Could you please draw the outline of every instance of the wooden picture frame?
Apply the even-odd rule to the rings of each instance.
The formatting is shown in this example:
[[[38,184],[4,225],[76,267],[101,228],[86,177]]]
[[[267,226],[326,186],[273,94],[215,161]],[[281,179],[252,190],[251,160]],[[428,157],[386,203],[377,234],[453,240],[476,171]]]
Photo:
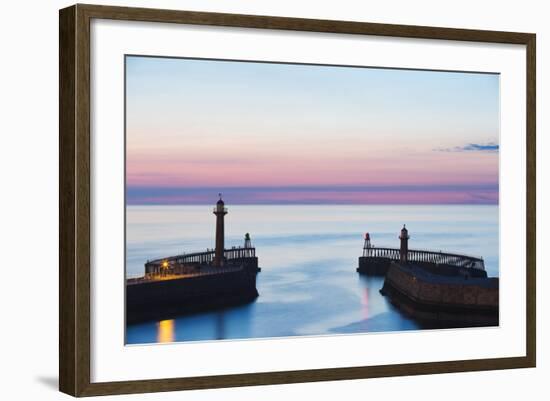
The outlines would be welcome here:
[[[60,56],[59,85],[60,163],[59,222],[60,226],[59,309],[59,387],[62,392],[75,396],[85,396],[258,385],[355,379],[410,375],[534,367],[536,360],[536,287],[535,264],[536,237],[535,128],[536,113],[535,104],[535,34],[355,22],[166,10],[86,5],[79,4],[60,10],[59,18],[60,40]],[[92,383],[90,377],[91,352],[90,317],[90,174],[90,21],[95,18],[102,19],[249,28],[316,32],[510,44],[526,45],[527,101],[526,138],[527,142],[526,245],[526,356],[516,357],[357,367],[352,367],[226,375]]]

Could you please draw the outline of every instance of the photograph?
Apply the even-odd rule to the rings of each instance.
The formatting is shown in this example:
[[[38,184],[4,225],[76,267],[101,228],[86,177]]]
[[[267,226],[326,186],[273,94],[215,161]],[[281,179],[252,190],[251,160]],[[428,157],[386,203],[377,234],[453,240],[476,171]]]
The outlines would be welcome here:
[[[499,325],[499,194],[500,74],[486,72],[407,69],[346,65],[307,64],[272,61],[209,59],[125,54],[125,87],[125,345],[205,341],[246,340],[309,336],[335,336],[418,330],[462,330]]]

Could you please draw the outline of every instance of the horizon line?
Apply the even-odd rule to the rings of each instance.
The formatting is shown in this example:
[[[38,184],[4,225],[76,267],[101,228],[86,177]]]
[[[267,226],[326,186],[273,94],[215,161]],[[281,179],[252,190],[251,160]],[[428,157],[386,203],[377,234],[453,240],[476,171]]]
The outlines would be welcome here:
[[[237,202],[235,203],[226,203],[227,207],[236,206],[499,206],[499,202],[493,203],[489,202],[481,203],[466,202],[430,203],[331,203],[313,202],[309,203],[305,202],[297,203],[298,202],[276,203],[247,203]],[[177,203],[133,202],[126,202],[126,206],[210,206],[215,206],[215,202],[209,203]]]
[[[414,184],[386,185],[344,185],[336,187],[331,185],[260,187],[249,186],[233,187],[218,186],[214,187],[158,187],[126,186],[125,199],[126,204],[145,205],[168,205],[172,204],[181,205],[212,205],[217,199],[217,194],[221,193],[225,200],[232,204],[253,205],[369,205],[375,204],[382,205],[440,204],[444,205],[499,204],[499,183],[471,183],[469,184],[446,184],[418,185]]]

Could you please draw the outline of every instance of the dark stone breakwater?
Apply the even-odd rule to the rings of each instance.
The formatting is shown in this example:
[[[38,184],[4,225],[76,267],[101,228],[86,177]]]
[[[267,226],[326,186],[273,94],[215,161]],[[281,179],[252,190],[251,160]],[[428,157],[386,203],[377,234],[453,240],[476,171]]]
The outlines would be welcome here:
[[[456,327],[495,326],[499,324],[499,278],[488,278],[484,265],[483,259],[465,255],[432,251],[410,250],[408,246],[409,232],[404,226],[399,237],[401,244],[400,248],[379,248],[371,246],[370,234],[366,233],[363,254],[359,259],[357,271],[362,274],[385,277],[383,286],[380,290],[381,294],[387,296],[391,302],[407,315],[432,327]]]
[[[224,217],[228,212],[221,196],[212,213],[216,216],[216,246],[214,250],[171,256],[146,262],[144,276],[126,280],[126,320],[127,324],[151,320],[162,320],[180,315],[215,309],[220,309],[253,301],[259,295],[256,286],[256,276],[260,270],[254,248],[252,245],[250,235],[246,233],[243,247],[233,247],[225,250],[224,225]]]

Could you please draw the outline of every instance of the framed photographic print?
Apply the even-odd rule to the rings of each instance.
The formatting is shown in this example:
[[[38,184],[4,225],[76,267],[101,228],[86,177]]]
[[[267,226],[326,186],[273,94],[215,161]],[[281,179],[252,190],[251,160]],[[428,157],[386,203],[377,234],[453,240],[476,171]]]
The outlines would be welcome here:
[[[60,391],[76,396],[147,392],[528,367],[535,367],[535,34],[87,5],[76,5],[60,11]]]

